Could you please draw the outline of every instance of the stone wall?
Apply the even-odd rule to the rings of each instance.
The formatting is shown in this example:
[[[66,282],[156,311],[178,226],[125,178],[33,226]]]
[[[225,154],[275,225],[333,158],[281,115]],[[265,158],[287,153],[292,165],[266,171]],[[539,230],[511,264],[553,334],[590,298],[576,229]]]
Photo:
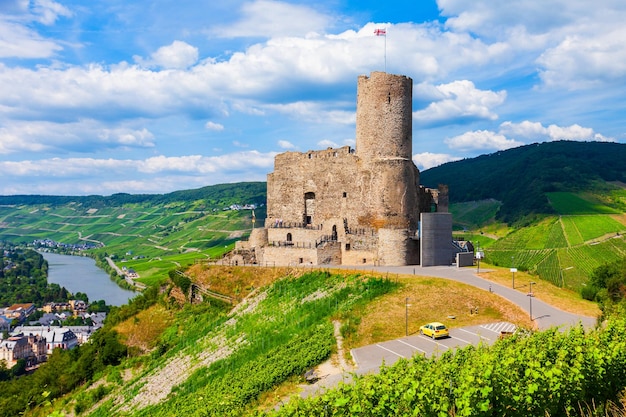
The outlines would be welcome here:
[[[356,150],[350,147],[302,152],[286,152],[275,156],[274,171],[267,176],[267,217],[265,221],[266,235],[251,236],[250,248],[255,248],[259,262],[279,265],[300,264],[369,264],[396,265],[417,264],[420,260],[420,243],[415,239],[421,212],[437,211],[431,191],[419,186],[419,172],[412,160],[412,80],[405,76],[374,72],[369,76],[360,76],[357,83]]]

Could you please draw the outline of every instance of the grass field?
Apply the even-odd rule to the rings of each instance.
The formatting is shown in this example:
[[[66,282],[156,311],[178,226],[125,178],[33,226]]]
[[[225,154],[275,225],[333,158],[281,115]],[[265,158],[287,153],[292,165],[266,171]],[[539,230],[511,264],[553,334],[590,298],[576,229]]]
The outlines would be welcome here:
[[[233,248],[236,241],[249,235],[252,227],[250,210],[197,210],[198,202],[180,202],[173,204],[154,206],[136,204],[95,209],[74,204],[50,207],[46,206],[0,206],[0,240],[28,244],[37,239],[49,239],[65,244],[95,243],[102,246],[89,252],[104,253],[114,257],[119,267],[133,268],[140,276],[138,281],[149,285],[166,279],[168,270],[181,266],[193,264],[197,260],[216,259]],[[257,209],[257,216],[262,219],[265,215],[264,209]]]
[[[613,207],[602,204],[601,196],[586,194],[580,195],[572,193],[559,192],[548,194],[551,204],[560,215],[547,217],[527,227],[515,230],[485,246],[486,261],[496,266],[515,267],[523,271],[528,271],[553,284],[576,290],[582,287],[596,268],[605,263],[614,261],[626,256],[626,242],[623,237],[626,232],[626,215]]]

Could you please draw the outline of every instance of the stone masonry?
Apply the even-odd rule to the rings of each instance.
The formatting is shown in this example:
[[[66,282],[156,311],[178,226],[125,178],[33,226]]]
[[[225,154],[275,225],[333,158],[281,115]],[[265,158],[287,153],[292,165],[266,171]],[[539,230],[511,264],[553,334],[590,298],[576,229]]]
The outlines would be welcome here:
[[[436,211],[438,201],[447,212],[447,186],[432,191],[419,185],[419,172],[412,160],[412,81],[409,77],[373,71],[370,76],[359,76],[357,85],[356,150],[349,147],[303,152],[286,152],[275,156],[274,171],[267,177],[267,216],[264,228],[254,229],[248,242],[240,242],[238,250],[253,251],[256,262],[263,265],[297,265],[301,264],[324,265],[403,265],[420,263],[420,214]],[[444,240],[452,241],[451,224],[449,236],[444,233]],[[447,247],[445,243],[431,247]],[[433,260],[431,254],[421,254]]]

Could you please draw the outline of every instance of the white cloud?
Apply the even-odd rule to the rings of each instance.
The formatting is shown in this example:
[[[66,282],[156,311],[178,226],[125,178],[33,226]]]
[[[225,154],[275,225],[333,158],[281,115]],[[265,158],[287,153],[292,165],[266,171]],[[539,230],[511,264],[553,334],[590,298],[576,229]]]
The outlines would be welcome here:
[[[279,140],[278,142],[278,146],[282,149],[295,149],[296,147],[295,145],[288,141],[284,140]]]
[[[270,0],[257,0],[248,3],[244,3],[241,9],[242,17],[239,21],[228,25],[220,26],[211,31],[209,35],[221,37],[262,37],[267,38],[280,36],[299,35],[304,35],[310,31],[317,32],[323,31],[328,25],[331,18],[318,12],[314,9],[308,6],[292,4],[285,2]]]
[[[563,87],[569,89],[591,88],[617,82],[623,83],[626,79],[626,28],[622,25],[614,29],[598,33],[590,37],[585,36],[569,35],[555,47],[546,50],[537,61],[542,67],[540,75],[545,84],[550,87]]]
[[[275,153],[262,153],[255,151],[246,151],[210,157],[199,155],[192,155],[177,157],[156,156],[141,160],[132,159],[62,158],[52,158],[40,160],[8,161],[0,161],[0,174],[5,180],[0,187],[0,195],[20,194],[34,194],[38,193],[64,195],[91,194],[89,193],[104,194],[118,192],[156,192],[160,193],[182,189],[186,189],[224,182],[262,180],[273,165]],[[32,178],[32,183],[19,181],[23,178],[27,181]]]
[[[520,123],[515,123],[508,121],[500,124],[500,133],[512,137],[522,138],[537,142],[561,140],[588,141],[592,141],[614,142],[614,139],[595,132],[592,128],[588,128],[575,124],[570,126],[562,127],[554,124],[544,127],[541,123],[537,122],[524,121]]]
[[[62,49],[61,45],[55,41],[43,38],[33,30],[21,24],[9,21],[0,16],[0,58],[23,58],[27,59],[40,58],[49,58]]]
[[[429,104],[427,108],[413,113],[413,118],[418,124],[427,125],[434,125],[444,123],[464,122],[478,119],[495,120],[498,116],[491,109],[503,103],[506,98],[506,91],[495,92],[477,89],[472,81],[460,80],[430,88],[422,84],[417,90],[419,96],[420,91],[426,97],[437,100]]]
[[[444,140],[448,147],[455,150],[460,151],[493,150],[503,150],[523,145],[524,143],[511,139],[507,139],[504,135],[485,130],[479,130],[477,131],[472,131],[450,138]]]
[[[335,109],[329,110],[327,102],[308,102],[299,101],[295,102],[282,104],[269,104],[262,107],[268,109],[291,116],[297,119],[311,122],[341,124],[354,124],[356,120],[356,116],[354,111],[337,110]],[[333,105],[342,105],[343,103],[337,102]]]
[[[449,162],[461,160],[463,158],[454,156],[447,154],[439,154],[427,152],[417,154],[413,155],[413,160],[417,166],[421,170],[425,170]]]
[[[437,0],[443,15],[448,17],[445,24],[452,32],[471,33],[486,41],[492,40],[506,44],[521,57],[525,52],[532,52],[526,59],[537,59],[541,79],[548,87],[572,89],[590,88],[610,83],[623,82],[626,78],[626,29],[623,23],[626,18],[626,10],[621,0],[604,0],[596,7],[590,7],[588,0],[532,0],[521,2],[498,3],[487,0]]]
[[[73,13],[69,9],[57,2],[50,0],[34,0],[32,3],[32,11],[37,21],[45,25],[52,25],[56,21],[58,17],[72,17]]]
[[[170,45],[161,47],[155,52],[151,54],[150,59],[146,60],[138,56],[134,57],[135,61],[140,64],[147,67],[160,67],[166,69],[185,69],[190,67],[198,62],[198,49],[195,47],[185,42],[176,40]]]
[[[155,146],[153,134],[145,128],[136,128],[124,126],[105,125],[92,120],[82,120],[77,122],[67,123],[58,123],[38,121],[16,121],[6,122],[4,127],[0,127],[0,154],[7,154],[19,152],[86,152],[96,152],[103,149],[136,148],[150,148]]]
[[[320,149],[333,148],[340,148],[341,146],[335,142],[327,139],[326,139],[318,142],[317,145]]]
[[[224,130],[224,126],[221,124],[210,121],[209,121],[205,124],[205,128],[208,130],[217,131],[222,131]]]

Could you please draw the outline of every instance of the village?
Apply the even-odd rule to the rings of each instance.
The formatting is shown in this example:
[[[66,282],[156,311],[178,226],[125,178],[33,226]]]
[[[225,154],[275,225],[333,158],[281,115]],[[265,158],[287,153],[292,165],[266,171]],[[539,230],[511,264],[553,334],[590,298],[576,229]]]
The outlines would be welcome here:
[[[106,316],[106,312],[88,312],[89,306],[84,300],[70,300],[62,303],[48,303],[38,310],[33,303],[15,304],[5,308],[0,307],[0,364],[4,361],[6,368],[10,369],[19,364],[27,370],[36,368],[40,364],[46,361],[48,356],[56,349],[68,350],[87,342],[93,333],[102,327]]]

